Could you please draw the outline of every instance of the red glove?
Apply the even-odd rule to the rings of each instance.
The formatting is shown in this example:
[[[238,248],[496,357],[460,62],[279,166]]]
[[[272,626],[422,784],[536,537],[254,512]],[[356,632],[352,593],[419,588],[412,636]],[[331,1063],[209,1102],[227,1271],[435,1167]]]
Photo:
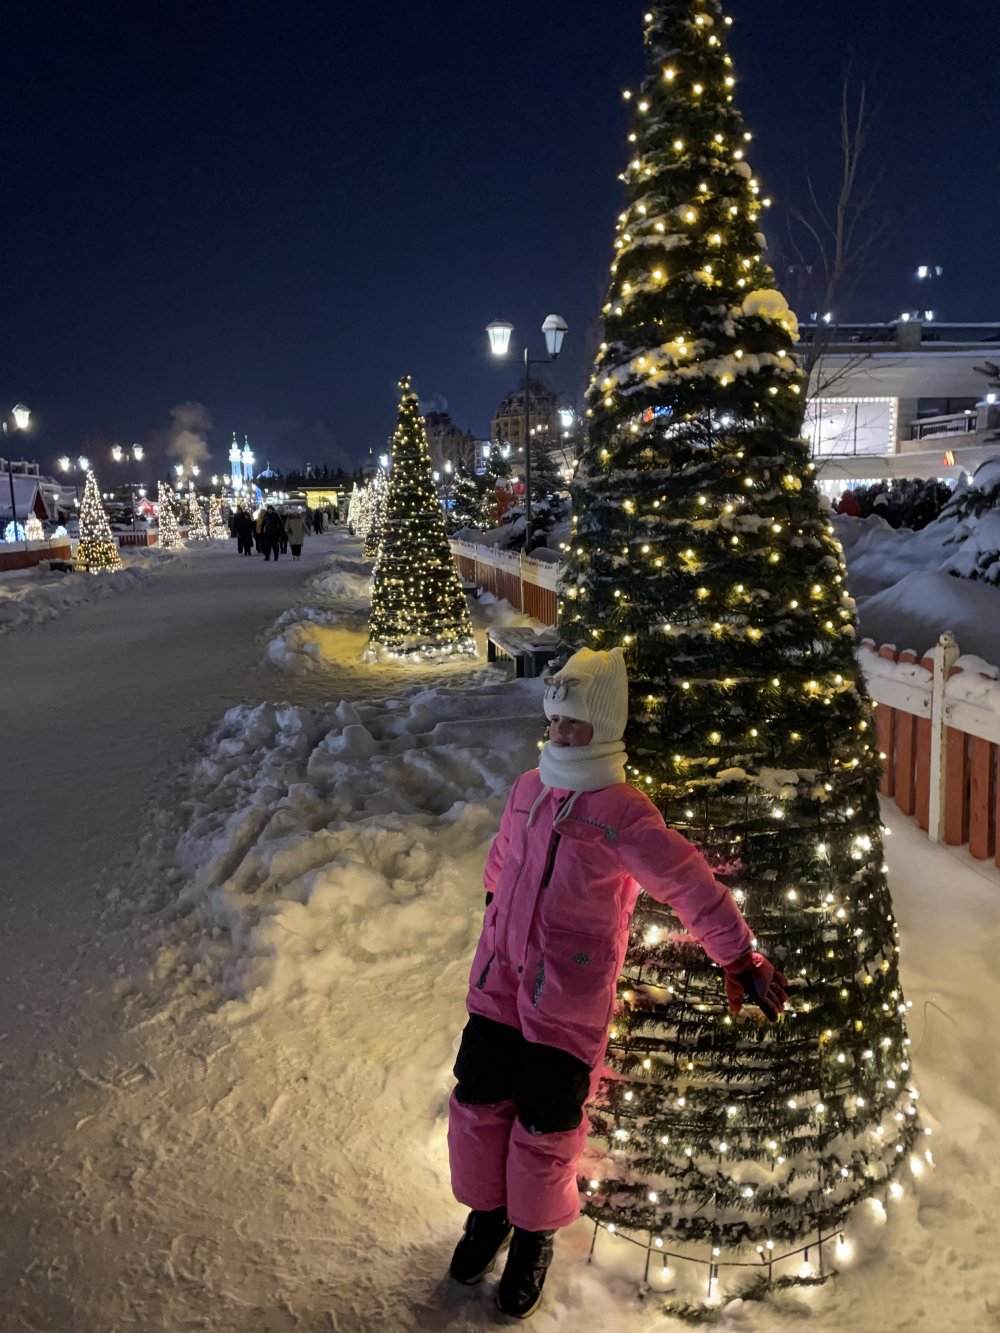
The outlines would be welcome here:
[[[739,1014],[745,1001],[757,1004],[767,1018],[773,1022],[782,1011],[787,1000],[787,979],[764,955],[758,952],[747,951],[744,955],[724,967],[725,987],[730,1010],[734,1014]]]

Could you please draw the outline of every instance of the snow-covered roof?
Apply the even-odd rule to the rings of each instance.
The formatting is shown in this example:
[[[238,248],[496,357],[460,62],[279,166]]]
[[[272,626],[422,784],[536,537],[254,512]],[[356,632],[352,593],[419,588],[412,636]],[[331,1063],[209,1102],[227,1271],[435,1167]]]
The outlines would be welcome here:
[[[23,521],[28,514],[33,513],[40,519],[49,517],[39,477],[12,475],[3,470],[0,474],[0,519],[10,520],[12,516],[11,501],[11,480],[13,481],[14,503],[19,521]]]

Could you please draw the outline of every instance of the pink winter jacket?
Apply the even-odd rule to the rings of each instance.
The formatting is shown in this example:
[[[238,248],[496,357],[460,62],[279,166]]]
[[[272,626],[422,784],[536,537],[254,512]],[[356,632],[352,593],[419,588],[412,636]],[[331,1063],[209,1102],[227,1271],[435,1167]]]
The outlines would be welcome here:
[[[484,887],[492,894],[471,971],[467,1007],[471,1012],[520,1029],[528,1040],[568,1050],[592,1068],[601,1060],[628,941],[629,925],[640,888],[668,905],[713,960],[725,966],[751,948],[751,933],[728,889],[717,882],[703,857],[682,835],[668,828],[652,801],[627,782],[577,796],[565,818],[556,823],[556,816],[573,793],[544,788],[537,768],[522,775],[514,783],[484,870]]]

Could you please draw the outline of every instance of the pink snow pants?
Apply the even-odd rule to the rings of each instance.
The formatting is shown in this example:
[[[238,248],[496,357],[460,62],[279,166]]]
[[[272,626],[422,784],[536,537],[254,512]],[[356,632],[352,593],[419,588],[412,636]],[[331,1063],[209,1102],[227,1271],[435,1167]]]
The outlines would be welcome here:
[[[591,1069],[566,1051],[526,1041],[518,1030],[473,1014],[465,1030],[455,1068],[458,1086],[451,1096],[448,1138],[453,1192],[458,1201],[475,1210],[490,1210],[505,1206],[511,1224],[530,1231],[552,1230],[569,1225],[580,1215],[576,1168],[586,1143],[588,1124],[583,1107],[596,1091],[601,1074],[601,1060]]]

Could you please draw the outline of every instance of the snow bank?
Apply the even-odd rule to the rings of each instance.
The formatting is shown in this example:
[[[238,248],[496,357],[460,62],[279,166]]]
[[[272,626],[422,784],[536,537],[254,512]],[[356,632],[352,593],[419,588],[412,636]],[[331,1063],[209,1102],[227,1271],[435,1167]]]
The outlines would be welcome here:
[[[935,570],[919,570],[905,574],[895,585],[859,603],[860,633],[879,644],[891,643],[901,650],[912,649],[920,656],[932,647],[944,631],[952,630],[962,651],[976,654],[988,661],[1000,663],[1000,589],[983,583],[963,579]]]
[[[174,873],[185,880],[177,904],[188,940],[165,955],[164,968],[181,969],[234,1004],[234,1017],[309,994],[332,994],[349,988],[359,968],[382,970],[387,987],[406,958],[425,973],[429,989],[439,971],[471,956],[482,913],[481,871],[509,785],[533,760],[542,729],[541,680],[422,690],[410,698],[353,705],[343,702],[329,714],[282,704],[231,708],[210,740],[209,751],[193,773],[187,803],[191,815],[174,854]]]

